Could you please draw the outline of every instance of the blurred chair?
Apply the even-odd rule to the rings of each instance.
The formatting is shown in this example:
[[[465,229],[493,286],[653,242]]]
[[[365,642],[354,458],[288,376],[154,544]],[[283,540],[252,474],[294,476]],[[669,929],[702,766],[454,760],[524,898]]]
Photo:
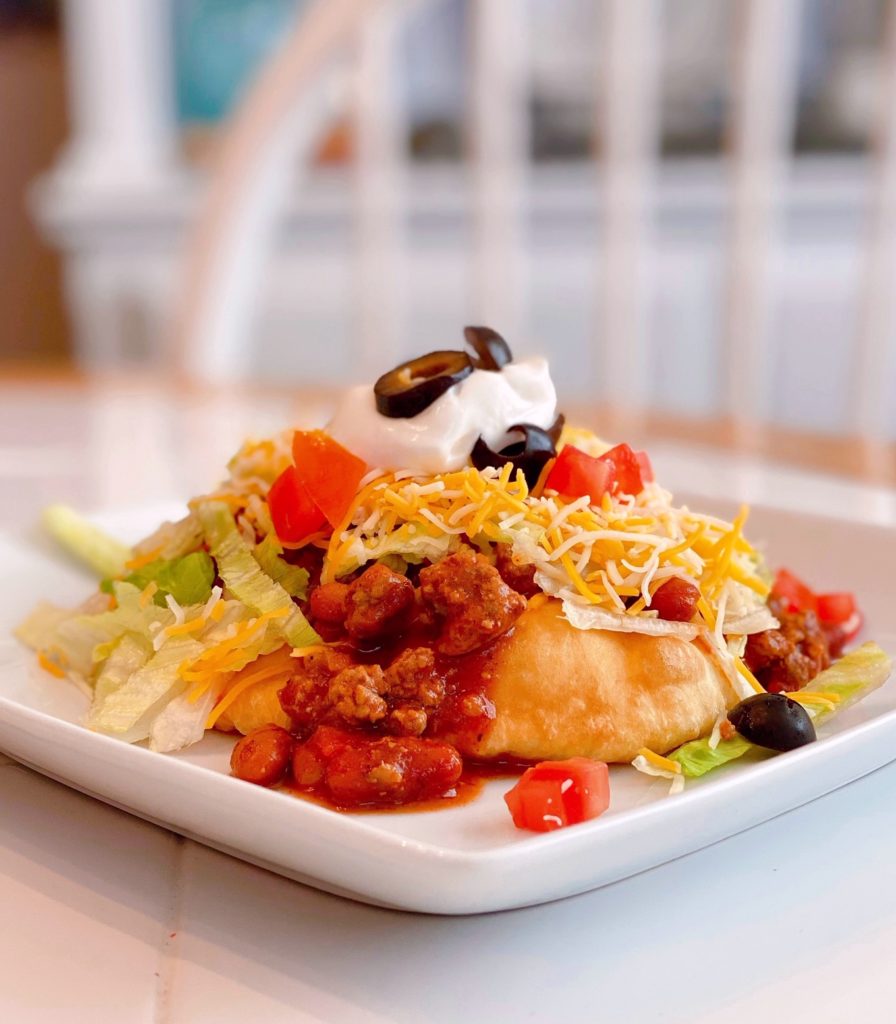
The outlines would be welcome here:
[[[349,105],[355,126],[355,274],[353,366],[369,374],[393,361],[403,285],[405,133],[392,74],[397,26],[417,4],[365,0],[318,0],[304,13],[289,40],[260,77],[228,129],[210,196],[192,239],[179,312],[177,349],[186,375],[205,380],[235,377],[246,367],[255,297],[278,205],[296,157],[307,164],[319,132],[343,102]],[[739,5],[738,59],[732,70],[734,102],[730,126],[730,225],[718,395],[719,413],[741,443],[754,442],[770,414],[769,311],[779,187],[789,165],[794,116],[799,0],[744,0]],[[649,367],[655,356],[645,322],[650,227],[648,213],[658,157],[658,52],[660,7],[657,0],[605,0],[601,41],[606,50],[598,93],[601,151],[595,158],[603,197],[603,241],[594,257],[594,279],[599,289],[594,329],[595,377],[620,422],[637,423],[650,404]],[[525,281],[519,258],[529,143],[527,97],[520,72],[527,11],[517,0],[472,0],[469,121],[476,317],[514,335]],[[889,104],[876,139],[876,216],[866,251],[868,265],[848,387],[849,433],[881,442],[889,431],[888,385],[896,298],[891,283],[896,261],[896,119]],[[885,97],[896,88],[896,18],[890,19]]]

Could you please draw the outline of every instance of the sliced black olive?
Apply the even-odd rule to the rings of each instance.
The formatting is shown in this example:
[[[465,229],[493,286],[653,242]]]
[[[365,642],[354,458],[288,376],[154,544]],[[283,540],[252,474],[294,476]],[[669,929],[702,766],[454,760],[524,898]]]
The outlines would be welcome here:
[[[756,745],[779,751],[788,751],[816,740],[816,733],[811,719],[806,710],[797,702],[788,698],[783,694],[762,693],[749,697],[734,707],[728,714],[728,719],[740,735]]]
[[[468,345],[472,348],[476,355],[474,362],[475,368],[492,371],[499,371],[506,365],[512,362],[512,353],[506,341],[495,331],[489,327],[479,326],[466,326],[464,330],[464,335]]]
[[[476,468],[481,470],[487,467],[501,468],[509,461],[516,469],[521,469],[530,488],[535,485],[545,464],[556,455],[556,447],[549,433],[543,429],[530,424],[519,424],[510,428],[509,435],[522,434],[521,440],[508,443],[498,452],[493,451],[482,437],[478,439],[471,454],[471,460]]]
[[[464,351],[436,351],[406,362],[381,376],[374,385],[377,410],[383,415],[392,418],[411,418],[422,412],[448,390],[471,374],[473,370],[473,362]]]
[[[565,423],[565,416],[560,412],[554,422],[547,430],[548,435],[550,436],[555,445],[558,443]]]

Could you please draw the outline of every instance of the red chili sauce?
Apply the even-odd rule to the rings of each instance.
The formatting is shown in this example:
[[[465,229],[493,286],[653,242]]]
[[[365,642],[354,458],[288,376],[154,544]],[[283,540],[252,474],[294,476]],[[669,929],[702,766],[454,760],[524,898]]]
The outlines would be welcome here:
[[[470,803],[481,791],[487,779],[518,776],[529,764],[504,760],[488,764],[463,758],[454,744],[462,746],[481,740],[496,712],[487,694],[495,651],[503,637],[483,649],[462,657],[450,658],[434,654],[435,672],[444,685],[444,696],[437,707],[430,709],[426,728],[421,736],[393,735],[385,721],[346,724],[328,713],[312,724],[291,734],[273,725],[257,730],[237,742],[231,762],[235,776],[270,786],[336,810],[357,812],[433,810]],[[405,651],[432,646],[432,634],[418,627],[378,648],[362,647],[345,640],[332,648],[351,655],[354,664],[389,666]]]
[[[327,583],[312,589],[308,612],[328,644],[298,660],[279,693],[281,706],[292,723],[291,732],[270,724],[238,741],[230,763],[235,776],[264,785],[280,783],[341,809],[419,806],[435,801],[439,807],[473,797],[482,784],[482,771],[466,768],[460,750],[475,750],[496,715],[488,694],[499,648],[513,632],[514,623],[526,609],[526,599],[503,579],[495,565],[471,549],[464,548],[409,578],[377,563],[365,569],[349,583]]]
[[[488,781],[495,779],[517,779],[532,763],[504,760],[492,762],[471,761],[465,758],[461,776],[453,788],[439,796],[397,805],[384,806],[375,804],[347,806],[336,803],[319,787],[298,787],[290,779],[275,787],[280,791],[321,806],[344,813],[364,814],[373,813],[407,813],[426,812],[462,806],[472,803],[480,794]]]

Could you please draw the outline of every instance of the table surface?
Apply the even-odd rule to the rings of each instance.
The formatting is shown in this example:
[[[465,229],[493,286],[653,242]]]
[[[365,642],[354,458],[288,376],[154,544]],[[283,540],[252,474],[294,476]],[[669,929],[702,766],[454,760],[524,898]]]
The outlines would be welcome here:
[[[889,1020],[896,1000],[896,884],[896,764],[750,831],[602,890],[542,907],[472,918],[415,916],[363,906],[290,882],[129,816],[35,774],[0,754],[0,1019],[25,1024],[52,1022],[185,1024],[241,1022],[476,1022],[515,1021],[712,1022]],[[321,406],[216,395],[183,399],[146,387],[64,387],[23,383],[0,387],[0,528],[26,528],[50,500],[96,509],[184,497],[211,485],[243,435],[320,420]],[[890,526],[896,525],[896,494],[717,453],[656,444],[651,447],[661,476],[673,488],[795,508],[821,508]]]

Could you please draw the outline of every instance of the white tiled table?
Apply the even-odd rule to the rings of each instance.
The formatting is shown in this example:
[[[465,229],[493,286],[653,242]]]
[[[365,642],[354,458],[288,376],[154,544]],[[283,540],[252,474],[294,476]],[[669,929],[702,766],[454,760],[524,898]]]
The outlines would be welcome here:
[[[896,764],[745,834],[603,890],[540,908],[468,919],[427,918],[365,907],[302,887],[154,827],[36,775],[0,754],[0,1021],[13,1023],[178,1024],[246,1022],[417,1022],[590,1021],[625,1022],[890,1021],[896,1012]],[[241,434],[282,423],[289,413],[284,402],[164,400],[153,389],[74,391],[56,386],[0,387],[0,527],[21,529],[49,499],[89,507],[157,502],[209,486]],[[670,485],[800,507],[846,508],[868,521],[896,525],[894,495],[701,453],[652,446],[656,464]],[[313,422],[320,410],[307,404],[297,418]]]

